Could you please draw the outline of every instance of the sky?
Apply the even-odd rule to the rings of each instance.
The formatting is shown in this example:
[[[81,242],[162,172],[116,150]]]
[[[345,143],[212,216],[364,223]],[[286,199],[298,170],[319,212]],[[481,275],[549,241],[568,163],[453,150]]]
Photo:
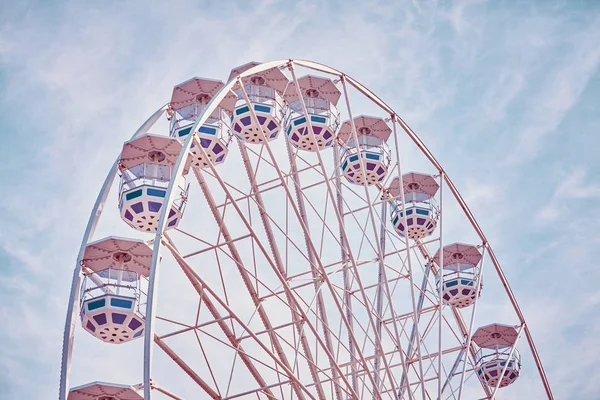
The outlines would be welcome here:
[[[346,72],[374,91],[403,117],[433,152],[465,198],[499,258],[529,325],[557,399],[594,399],[600,391],[600,347],[597,338],[600,333],[600,274],[594,249],[599,247],[600,150],[600,2],[591,1],[304,1],[206,2],[200,1],[150,2],[25,1],[0,4],[0,185],[0,398],[56,398],[64,318],[74,262],[91,208],[105,175],[126,138],[169,97],[174,85],[196,75],[226,79],[231,68],[248,62],[295,58],[315,60]]]

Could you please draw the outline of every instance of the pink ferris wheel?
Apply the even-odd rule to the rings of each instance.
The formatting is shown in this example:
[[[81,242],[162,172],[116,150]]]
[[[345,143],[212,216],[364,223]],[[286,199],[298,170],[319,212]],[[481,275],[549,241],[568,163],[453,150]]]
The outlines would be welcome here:
[[[284,60],[265,63],[251,63],[232,69],[227,82],[195,77],[175,86],[168,103],[153,114],[124,144],[101,189],[88,222],[74,272],[65,326],[60,382],[60,400],[207,399],[474,399],[519,398],[524,392],[552,400],[552,393],[529,329],[496,256],[467,205],[439,162],[402,118],[370,90],[342,72],[312,61]]]

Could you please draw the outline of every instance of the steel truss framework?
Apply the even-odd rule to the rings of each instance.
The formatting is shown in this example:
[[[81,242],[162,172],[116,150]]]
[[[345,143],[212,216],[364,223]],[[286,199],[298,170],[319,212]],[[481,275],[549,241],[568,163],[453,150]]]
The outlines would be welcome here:
[[[147,299],[143,375],[144,399],[164,396],[177,399],[177,387],[159,386],[153,374],[156,348],[173,361],[200,389],[204,397],[216,399],[370,399],[495,398],[498,389],[481,384],[474,373],[475,344],[470,341],[478,302],[462,311],[443,304],[434,279],[442,272],[432,258],[437,249],[454,240],[444,234],[444,204],[455,201],[476,233],[489,276],[494,271],[503,286],[531,352],[545,393],[552,400],[552,394],[527,324],[494,252],[454,184],[436,159],[402,118],[368,89],[340,71],[312,61],[284,60],[257,65],[228,82],[213,98],[204,113],[196,120],[192,133],[201,126],[230,89],[238,85],[243,77],[276,67],[287,73],[298,88],[297,69],[307,69],[335,80],[342,92],[342,112],[351,122],[356,115],[350,97],[371,101],[394,130],[391,145],[394,157],[386,182],[372,187],[352,185],[339,176],[340,146],[307,154],[291,146],[285,137],[260,145],[237,144],[240,157],[221,166],[191,170],[188,179],[199,190],[197,198],[191,198],[181,227],[165,231],[166,211],[170,209],[176,193],[170,188],[183,172],[187,155],[193,143],[204,153],[196,135],[188,135],[175,167],[155,238]],[[400,133],[404,133],[429,161],[441,188],[438,200],[442,218],[435,235],[422,241],[403,240],[388,221],[391,196],[385,184],[407,172],[400,156]],[[92,238],[118,169],[115,161],[103,185],[88,222],[73,277],[64,336],[59,399],[67,399],[83,252]],[[171,267],[167,274],[181,274],[193,290],[195,298],[186,315],[171,316],[171,306],[158,306],[159,272],[165,275],[164,263],[178,264],[180,272]],[[133,136],[144,134],[166,114],[167,105],[151,116]],[[301,101],[303,112],[308,115],[305,103]],[[197,216],[190,209],[203,209]],[[250,101],[241,84],[244,99]],[[356,127],[351,123],[356,143]]]

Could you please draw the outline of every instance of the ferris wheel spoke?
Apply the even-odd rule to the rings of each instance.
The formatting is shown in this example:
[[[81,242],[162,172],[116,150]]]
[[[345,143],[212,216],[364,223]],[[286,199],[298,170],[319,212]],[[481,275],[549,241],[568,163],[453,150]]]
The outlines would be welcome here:
[[[194,275],[190,272],[189,267],[178,252],[168,235],[164,235],[167,242],[167,248],[172,252],[185,274],[193,285],[205,306],[211,313],[214,319],[230,342],[231,346],[240,357],[260,387],[266,386],[266,383],[252,362],[251,357],[247,355],[243,348],[240,340],[236,338],[235,333],[226,321],[232,318],[232,316],[223,317],[217,309],[207,294],[199,284]],[[208,323],[197,325],[194,330],[208,325]],[[267,392],[270,396],[273,393]],[[164,335],[163,338],[168,336]]]
[[[220,398],[219,394],[212,389],[210,385],[206,382],[187,364],[165,343],[157,337],[155,337],[154,341],[160,349],[164,351],[186,374],[204,390],[207,395],[214,399],[218,399]]]
[[[366,233],[366,226],[369,222],[369,216],[367,216],[364,225],[360,228],[363,233],[361,241],[365,238],[369,239]],[[352,215],[355,221],[358,222],[354,213],[349,212],[345,214],[348,215]],[[392,280],[386,277],[386,279],[384,279],[384,282],[391,282]],[[362,242],[359,246],[359,253],[360,255],[360,250],[362,247]],[[371,246],[374,250],[375,248],[375,244],[374,246],[371,242]],[[390,295],[386,296],[388,299],[388,304],[389,302]],[[370,287],[365,287],[365,290],[369,288]],[[381,204],[385,204],[382,201]],[[397,339],[396,342],[398,342]]]
[[[305,193],[305,187],[298,190],[298,186],[296,189],[299,197],[302,200],[298,200],[299,206],[301,203],[309,206],[308,210],[304,205],[304,212],[310,211],[315,218],[322,224],[321,236],[321,240],[325,241],[325,232],[328,234],[327,239],[328,237],[341,247],[342,243],[336,236],[332,229],[327,222],[327,214],[329,208],[325,207],[322,213],[318,210],[315,204],[313,204]],[[312,250],[308,250],[311,248],[310,244],[307,244],[307,254],[311,254]],[[328,198],[326,198],[325,206],[328,206],[330,204]],[[316,267],[317,264],[314,260],[311,264],[312,266]],[[303,207],[299,207],[301,211]],[[324,266],[325,269],[329,266]],[[320,259],[320,253],[319,256]]]
[[[269,154],[273,160],[273,161],[276,166],[276,170],[280,175],[279,169],[275,163],[275,159],[274,158],[268,142],[265,145]],[[289,190],[285,182],[281,177],[281,174],[280,179],[282,184],[286,190],[287,196],[291,197]],[[242,87],[242,93],[243,93],[247,103],[249,104],[250,103],[247,95],[243,89]],[[305,231],[306,231],[306,227],[300,217],[299,219],[300,224]],[[297,216],[297,218],[299,214],[297,207],[294,207],[294,210]],[[253,118],[257,119],[256,118],[254,114],[251,109],[251,113],[253,114]],[[314,243],[313,245],[311,241],[311,245],[314,249]],[[328,285],[331,285],[330,284],[327,278]]]
[[[271,169],[276,166],[268,158],[264,156],[264,146],[261,146],[259,152],[257,152],[253,149],[248,147],[242,142],[238,140],[238,147],[242,155],[244,163],[246,168],[250,168],[248,174],[252,176],[256,176],[262,164],[266,164],[266,166],[261,169]],[[251,165],[250,160],[250,154],[254,154],[256,161],[254,166]],[[275,182],[277,180],[273,180],[262,183],[264,185]],[[257,188],[253,189],[250,194],[257,191],[259,185],[257,183]]]
[[[425,376],[431,370],[433,370],[435,374],[437,379],[441,376],[443,376],[443,365],[441,370],[439,370],[434,361],[443,355],[462,350],[463,347],[461,345],[457,345],[456,347],[444,349],[442,352],[436,351],[430,351],[426,343],[423,342],[419,344],[425,349],[425,354],[423,354],[422,359],[429,361],[429,365],[425,372]],[[434,327],[433,320],[428,324],[428,329],[433,329]]]
[[[178,227],[177,227],[173,230],[187,236],[195,240],[196,240],[209,248],[214,248],[218,245],[213,246],[213,244],[202,239],[197,236],[190,233]],[[186,258],[190,256],[184,256]]]
[[[417,301],[417,308],[419,315],[418,319],[420,322],[420,316],[424,315],[426,312],[430,311],[435,313],[436,309],[436,306],[433,301],[430,301],[431,307],[424,309],[424,301],[426,298],[427,293],[426,288],[429,281],[428,279],[430,268],[428,263],[425,269],[421,287],[415,289],[419,291],[419,297]],[[416,340],[420,340],[417,334],[417,324],[413,323],[412,330],[410,335],[407,353],[408,353],[411,358],[412,354],[415,350],[414,344]],[[410,250],[406,253],[410,254]],[[418,260],[418,256],[414,258]],[[413,315],[414,318],[414,312]]]
[[[246,287],[250,294],[256,307],[259,307],[259,314],[266,330],[270,330],[272,327],[270,320],[263,308],[260,304],[260,300],[249,275],[245,268],[240,255],[237,250],[235,245],[228,240],[229,232],[225,223],[216,208],[216,204],[208,187],[202,176],[202,172],[198,170],[193,171],[204,193],[205,197],[220,228],[223,232],[224,237],[229,241],[229,249],[236,262],[240,274],[245,283]],[[238,215],[245,221],[247,227],[252,235],[256,238],[252,228],[248,223],[237,203],[234,202],[230,192],[215,170],[213,172],[221,187],[227,196]],[[275,349],[285,367],[285,371],[290,371],[290,364],[277,337],[273,333],[269,331],[269,336],[272,345]],[[296,394],[300,398],[304,398],[304,394],[301,390],[299,383],[292,383]],[[257,241],[268,262],[272,263],[265,250],[258,240]],[[289,376],[290,381],[297,382],[292,376]]]
[[[267,327],[267,334],[270,339],[270,343],[277,351],[281,351],[281,355],[278,357],[271,352],[260,339],[226,303],[212,290],[210,286],[195,273],[187,263],[169,243],[165,243],[171,251],[182,268],[184,268],[185,272],[198,283],[198,287],[208,292],[236,321],[254,340],[285,372],[292,384],[295,382],[298,389],[302,391],[302,399],[306,394],[309,398],[314,399],[313,395],[305,389],[287,365],[287,358],[283,356],[286,361],[280,359],[284,353],[280,344],[276,345],[279,341],[273,339],[278,337],[271,327]],[[263,308],[261,305],[258,309],[259,313]]]
[[[368,216],[365,216],[365,219],[364,224],[361,224],[357,223],[358,230],[361,232],[360,239],[356,253],[355,257],[356,255],[357,260],[361,259],[361,255],[363,252],[363,247],[365,244],[365,240],[369,246],[370,244],[371,246],[371,250],[375,249],[374,248],[373,244],[370,242],[366,234],[365,235],[366,226],[369,222]]]
[[[288,245],[291,244],[292,246],[302,258],[306,260],[310,265],[315,266],[313,255],[311,259],[311,252],[304,252],[288,235],[284,227],[280,226],[280,224],[272,217],[268,214],[268,210],[264,206],[264,204],[257,202],[256,205],[260,212],[264,214],[265,220],[269,222],[270,226],[276,230],[284,239]],[[283,275],[287,276],[287,273]]]
[[[421,359],[429,361],[429,365],[425,372],[425,376],[431,370],[433,370],[437,378],[436,379],[444,378],[444,367],[441,368],[435,365],[435,360],[439,360],[439,358],[446,354],[461,350],[464,347],[458,341],[455,347],[446,348],[441,351],[438,350],[430,351],[428,346],[425,341],[428,335],[430,335],[434,328],[436,323],[440,318],[440,314],[434,311],[426,325],[423,334],[423,341],[417,344],[424,349],[424,352]],[[446,326],[449,326],[446,320]]]
[[[387,276],[385,263],[384,260],[385,254],[384,239],[386,235],[385,222],[382,215],[385,215],[385,202],[381,202],[382,206],[382,212],[379,221],[381,225],[381,231],[379,235],[380,240],[378,249],[378,254],[380,254],[380,273],[381,277],[380,282],[376,287],[377,288],[376,299],[381,299],[384,292],[387,300],[386,310],[391,309],[393,314],[394,314],[392,304],[391,295],[393,291],[390,292],[389,283],[395,281]],[[403,365],[403,375],[406,376],[406,367],[404,363],[404,356],[399,339],[400,335],[395,322],[396,318],[392,314],[392,321],[394,321],[394,326],[395,334],[393,334],[385,327],[388,334],[392,339],[392,340],[398,347],[402,365]],[[381,320],[383,318],[381,310],[382,303],[377,305],[377,314]],[[372,213],[369,217],[372,222],[376,220]],[[379,326],[378,327],[379,331],[376,337],[381,337],[381,332]],[[380,370],[376,366],[375,371]],[[380,195],[382,192],[382,188],[380,188]],[[377,361],[380,358],[376,358]],[[378,319],[378,324],[380,323]]]
[[[239,344],[238,346],[234,346],[221,338],[205,330],[201,329],[197,329],[196,332],[199,332],[208,337],[212,339],[216,342],[232,350],[235,350],[237,353],[235,359],[240,354],[245,354],[250,360],[255,362],[263,367],[279,374],[280,375],[285,376],[284,372],[280,372],[272,366],[261,360],[256,356],[244,352],[241,346],[242,339],[238,337]],[[245,339],[253,339],[250,335]],[[270,386],[265,384],[265,385],[259,387]],[[257,338],[261,335],[256,334]]]
[[[447,377],[442,388],[442,395],[450,393],[446,398],[447,399],[451,398],[456,399],[455,391],[457,391],[453,387],[451,380],[455,375],[462,360],[465,353],[465,349],[463,347],[458,353],[457,357],[456,357],[455,361],[450,369],[447,374]]]
[[[418,329],[419,319],[419,312],[415,295],[413,270],[412,267],[411,254],[407,236],[405,240],[408,273],[410,285],[411,303],[413,311],[413,319],[414,335],[418,341],[420,341],[419,328]],[[395,115],[393,111],[390,114],[392,118],[392,122],[394,135],[394,143],[397,160],[396,168],[400,185],[400,197],[402,204],[406,204],[405,197],[402,171],[401,166],[401,158],[399,148]],[[424,375],[420,349],[417,345],[418,364],[420,378],[421,382],[424,378]],[[420,385],[421,389],[422,398],[426,398],[426,391],[424,383],[422,381]],[[405,212],[402,217],[403,221],[403,226],[408,226],[406,220],[407,220]],[[407,353],[410,357],[411,348],[410,343]],[[399,397],[402,397],[402,392],[399,392]],[[411,342],[413,336],[411,333]]]
[[[324,254],[323,255],[324,250],[326,235],[326,230],[328,230],[327,234],[331,234],[332,237],[336,237],[335,236],[331,230],[327,228],[327,224],[323,223],[322,226],[320,233],[319,253],[317,257],[322,258]],[[323,214],[323,220],[327,220],[327,214],[329,203],[329,197],[326,197],[325,202],[325,210]]]
[[[446,379],[442,387],[442,394],[448,393],[447,388],[450,394],[447,398],[450,396],[455,397],[454,393],[456,389],[453,389],[452,379],[457,373],[458,368],[463,361],[463,357],[465,354],[465,349],[461,348],[457,355],[453,364],[449,371],[448,371]]]
[[[248,153],[245,145],[240,142],[239,146],[242,156],[248,177],[249,177],[252,189],[254,195],[254,199],[262,211],[260,214],[265,231],[274,260],[275,264],[280,274],[285,276],[286,272],[279,250],[278,246],[275,240],[270,218],[267,216],[262,196],[257,186],[256,175],[256,170],[252,172],[252,166],[248,157]],[[319,379],[315,361],[313,359],[311,348],[304,334],[302,326],[297,325],[299,332],[301,344],[308,359],[308,366],[311,371],[312,378],[317,384],[316,388],[320,399],[325,399],[325,393]],[[286,292],[291,306],[292,313],[294,310],[293,292]],[[313,263],[314,255],[309,250],[309,262]],[[251,109],[252,117],[256,120],[256,116],[253,109]],[[251,106],[249,99],[246,100],[250,108]],[[307,231],[306,227],[305,232],[310,235]],[[275,159],[272,160],[275,165]],[[258,162],[256,168],[258,170]],[[282,183],[285,184],[282,178]],[[242,90],[245,95],[243,87]],[[257,126],[261,125],[257,123]]]
[[[198,324],[192,325],[177,321],[171,318],[166,318],[159,315],[157,315],[156,318],[158,320],[172,324],[182,328],[170,334],[170,336],[185,332],[190,331],[194,329],[198,326],[200,326]],[[164,338],[162,335],[159,337]]]
[[[443,295],[443,290],[438,290],[438,305],[439,321],[438,330],[438,373],[437,396],[437,400],[442,400],[442,373],[443,369],[442,358],[442,353],[443,349],[442,344],[443,312],[444,308]],[[438,225],[439,229],[439,248],[444,249],[444,228],[443,226],[445,213],[443,205],[444,185],[444,171],[440,172],[439,197],[440,198],[439,205],[439,221]],[[444,251],[440,251],[439,264],[438,278],[441,286],[443,281]]]
[[[152,383],[152,389],[157,391],[163,394],[172,399],[177,400],[183,400],[183,398],[179,396],[178,396],[165,388],[157,384],[155,380]]]
[[[214,372],[208,357],[207,356],[202,340],[200,340],[199,331],[205,333],[201,329],[197,329],[193,331],[198,345],[200,349],[206,366],[209,372],[211,379],[216,390],[219,396],[222,397],[222,395],[216,380]],[[211,336],[208,333],[207,336]]]
[[[225,184],[229,191],[230,190],[234,191],[239,197],[237,198],[231,197],[236,201],[240,202],[248,199],[251,195],[247,193],[243,190],[230,183],[224,182],[224,186]],[[210,170],[202,169],[202,174],[211,178],[218,181],[220,177],[217,174],[216,169],[214,172]],[[214,205],[218,210],[232,204],[231,201],[228,197],[223,203]]]
[[[387,330],[387,325],[384,324],[383,304],[382,295],[385,293],[388,305],[392,315],[392,320],[396,322],[396,314],[392,305],[392,293],[389,286],[390,279],[387,275],[386,269],[385,258],[386,219],[384,217],[387,210],[387,203],[382,202],[381,208],[379,242],[378,252],[380,260],[379,265],[379,273],[377,289],[377,311],[378,315],[377,328],[377,335],[380,339],[382,326]],[[392,337],[392,341],[396,344],[404,373],[402,374],[406,377],[406,365],[400,339],[400,332],[395,322],[393,324],[394,332],[393,336],[388,330],[388,334]],[[378,372],[379,368],[378,358],[376,358],[375,371]],[[375,224],[375,218],[371,212],[371,219]],[[392,391],[396,392],[396,388],[392,387]]]
[[[416,288],[419,292],[419,297],[417,303],[417,307],[420,316],[425,315],[428,311],[432,312],[431,318],[426,325],[425,330],[421,335],[421,339],[417,343],[418,348],[423,347],[429,354],[429,352],[423,342],[428,335],[433,327],[433,322],[437,313],[437,319],[441,324],[440,309],[436,299],[429,298],[427,289],[426,289],[429,284],[428,278],[431,263],[428,263],[424,269],[424,275],[422,284],[420,288]],[[409,353],[412,353],[414,349],[414,344],[417,339],[416,331],[416,327],[414,324],[413,326],[409,342]],[[439,367],[435,368],[438,379],[441,379],[443,369]],[[427,299],[430,306],[424,308],[425,300]],[[429,359],[429,355],[424,355],[421,359]],[[424,375],[426,375],[431,367],[430,365]],[[419,258],[415,257],[416,260],[420,262]],[[441,357],[440,353],[438,351],[438,357]],[[446,325],[452,330],[449,324]],[[438,350],[442,347],[438,345]],[[430,293],[434,292],[431,288]],[[438,395],[438,399],[442,396]]]
[[[290,163],[291,167],[290,174],[301,173],[305,173],[309,172],[314,174],[315,179],[315,183],[311,183],[306,186],[298,186],[303,190],[307,189],[314,185],[318,185],[322,184],[322,181],[327,179],[331,180],[333,178],[323,175],[323,171],[319,167],[318,163],[312,162],[307,159],[308,158],[303,157],[299,149],[290,149],[289,151]],[[290,142],[286,142],[286,146],[288,146]]]
[[[281,175],[280,169],[278,167],[275,161],[275,158],[268,142],[264,143],[264,144],[276,168],[275,169],[280,177],[281,184],[286,190],[286,195],[290,198],[292,198],[289,189],[286,184]],[[299,212],[296,206],[292,203],[294,210],[302,229],[306,231],[306,227],[303,222],[299,216]],[[245,99],[247,104],[251,104],[250,103],[248,96],[245,92],[244,88],[241,86],[241,91]],[[328,280],[327,275],[323,275],[331,291],[331,284]],[[250,110],[253,118],[256,120],[256,116],[251,108]],[[331,188],[327,182],[328,191],[331,196]],[[339,310],[339,303],[336,299],[336,304]],[[311,246],[314,250],[314,245],[311,240]],[[320,157],[318,150],[316,154]],[[318,266],[322,269],[322,264]],[[372,317],[369,317],[371,321],[372,324]],[[320,162],[321,168],[322,166],[322,162]],[[360,357],[363,359],[365,357]],[[323,174],[326,175],[326,173]],[[335,295],[334,298],[335,301]]]
[[[340,318],[339,330],[338,337],[341,338],[342,334],[342,322],[347,330],[353,331],[352,295],[350,293],[351,284],[348,264],[349,258],[347,246],[348,246],[347,239],[345,235],[344,206],[342,190],[341,177],[340,168],[335,168],[334,180],[336,187],[336,195],[334,204],[330,188],[328,187],[338,218],[340,258],[343,283],[342,314],[345,318]],[[350,364],[350,375],[354,392],[358,392],[358,380],[355,360],[357,360],[355,344],[349,333],[347,336]],[[339,165],[340,159],[339,151],[340,147],[337,141],[333,142],[333,161],[336,166]],[[338,354],[340,347],[338,344]],[[340,339],[338,343],[342,343]]]
[[[241,211],[236,205],[231,198],[231,196],[227,188],[219,178],[217,174],[215,174],[221,185],[221,187],[226,194],[227,197],[229,197],[240,218],[246,226],[250,231],[254,231],[251,225],[249,225],[246,218]],[[267,260],[277,273],[278,270],[275,263],[267,256]],[[262,252],[266,255],[266,250],[259,240],[256,240]],[[288,289],[286,284],[281,275],[276,273],[282,283],[284,283],[287,291],[289,291],[289,287]],[[327,352],[330,359],[332,357],[331,353]],[[342,379],[345,379],[343,375],[341,374]],[[316,337],[320,339],[318,335],[315,335]],[[324,347],[322,343],[320,343],[322,347]],[[283,182],[283,183],[285,187],[285,182]],[[268,144],[266,147],[268,148]],[[289,191],[288,194],[289,197]]]
[[[177,324],[179,326],[185,326],[185,327],[174,331],[170,330],[168,332],[164,332],[157,336],[162,340],[185,333],[195,330],[200,329],[206,326],[217,324],[223,321],[228,322],[226,321],[232,320],[230,316],[221,317],[217,319],[214,319],[200,323],[198,322],[192,326],[188,326],[174,321],[170,319],[167,319],[157,316],[157,320],[160,320]]]

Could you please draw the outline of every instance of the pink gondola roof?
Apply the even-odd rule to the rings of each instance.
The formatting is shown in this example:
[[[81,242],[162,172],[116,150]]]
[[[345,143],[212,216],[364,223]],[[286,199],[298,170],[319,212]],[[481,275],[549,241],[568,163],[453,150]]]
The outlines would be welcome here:
[[[312,89],[316,90],[318,94],[316,97],[328,100],[328,101],[334,105],[338,103],[341,93],[331,79],[309,75],[307,75],[298,79],[298,84],[301,92],[304,96],[307,90]],[[285,91],[284,96],[285,100],[289,103],[299,100],[299,97],[294,82],[290,82]]]
[[[90,270],[94,272],[98,272],[110,268],[116,268],[134,272],[141,276],[148,277],[151,265],[153,248],[145,242],[141,240],[123,238],[111,236],[91,243],[86,246],[83,257],[83,265]],[[125,262],[119,263],[116,258],[118,254],[127,254],[129,259]]]
[[[459,264],[477,266],[482,259],[482,255],[477,248],[478,247],[468,244],[454,243],[443,247],[443,261],[444,267]],[[439,249],[433,259],[436,264],[439,264],[440,251]],[[453,269],[451,266],[446,269]],[[466,269],[465,267],[460,269]]]
[[[472,339],[478,346],[484,348],[497,349],[510,347],[514,345],[518,336],[518,332],[515,326],[494,323],[478,328],[476,332],[473,334]]]
[[[199,95],[204,94],[208,96],[210,99],[225,85],[222,81],[204,78],[194,77],[174,87],[170,103],[172,107],[176,111],[196,103]],[[234,92],[230,90],[223,100],[220,102],[220,107],[232,114],[237,98]]]
[[[439,184],[431,175],[419,173],[412,172],[402,175],[405,194],[411,192],[416,192],[425,194],[431,197],[435,196],[439,188]],[[401,196],[400,189],[400,181],[398,177],[393,179],[389,188],[390,193],[395,197],[399,198]]]
[[[274,67],[256,74],[248,76],[242,79],[243,83],[246,84],[250,83],[250,79],[255,76],[260,76],[264,78],[266,86],[270,87],[281,94],[283,94],[289,82],[288,78],[279,70],[279,68]],[[258,62],[251,62],[232,69],[228,79],[228,81],[251,68],[261,64]]]
[[[365,127],[370,129],[369,136],[374,136],[386,141],[388,140],[392,132],[387,123],[381,118],[362,115],[354,118],[354,123],[358,133],[361,127]],[[353,136],[352,131],[352,126],[349,119],[342,124],[338,137],[344,142],[348,140]]]
[[[144,135],[124,143],[121,155],[120,162],[121,167],[126,168],[130,168],[145,162],[151,162],[164,165],[174,166],[182,149],[182,144],[175,138],[148,133]],[[165,156],[164,161],[152,161],[149,157],[149,153],[153,151],[161,151]],[[189,157],[188,158],[185,169],[188,170],[191,161]]]
[[[142,396],[130,386],[124,385],[112,384],[101,382],[94,382],[89,384],[84,385],[71,389],[67,398],[67,400],[87,400],[104,398],[108,398],[118,400],[143,400]]]

